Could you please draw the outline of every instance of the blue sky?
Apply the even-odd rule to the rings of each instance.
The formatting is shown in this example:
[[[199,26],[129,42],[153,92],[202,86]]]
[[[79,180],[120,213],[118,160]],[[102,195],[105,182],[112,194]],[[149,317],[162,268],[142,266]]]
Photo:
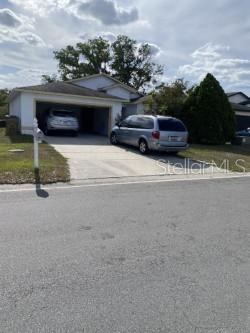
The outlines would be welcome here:
[[[192,83],[198,83],[207,72],[212,72],[221,83],[226,91],[236,91],[241,90],[250,95],[250,64],[249,43],[250,27],[249,0],[212,0],[208,1],[194,0],[156,0],[152,1],[140,0],[10,0],[1,0],[0,5],[0,88],[12,87],[36,84],[40,83],[42,74],[51,74],[57,72],[57,65],[53,57],[53,50],[99,35],[105,36],[111,40],[118,34],[126,34],[140,42],[147,42],[153,45],[155,51],[154,60],[164,65],[165,69],[163,80],[170,81],[181,76]]]

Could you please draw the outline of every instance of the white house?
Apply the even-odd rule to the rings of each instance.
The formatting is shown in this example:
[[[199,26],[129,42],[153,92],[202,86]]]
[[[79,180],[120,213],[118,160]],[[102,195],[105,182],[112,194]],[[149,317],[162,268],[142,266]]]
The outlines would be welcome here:
[[[232,107],[235,112],[236,124],[236,129],[239,130],[243,130],[249,127],[250,127],[250,99],[247,95],[242,92],[229,92],[231,93],[227,93],[228,98],[230,103],[231,103]]]
[[[81,131],[97,133],[104,135],[108,135],[112,127],[119,117],[124,117],[131,114],[143,113],[143,103],[139,101],[142,96],[133,88],[105,74],[97,74],[64,82],[56,82],[34,86],[22,87],[13,89],[9,99],[9,105],[10,115],[18,117],[21,133],[26,134],[32,134],[32,129],[33,119],[36,116],[41,127],[46,115],[51,108],[61,108],[75,111],[79,118]]]
[[[242,92],[229,92],[231,93],[227,93],[228,98],[231,104],[232,103],[244,105],[250,106],[250,99],[247,95]]]

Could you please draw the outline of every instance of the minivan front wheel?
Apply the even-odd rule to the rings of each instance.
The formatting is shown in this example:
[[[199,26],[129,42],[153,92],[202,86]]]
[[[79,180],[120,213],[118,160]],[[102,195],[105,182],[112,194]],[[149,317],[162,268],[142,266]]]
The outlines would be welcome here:
[[[47,125],[45,125],[44,132],[45,136],[49,136],[50,132],[48,129]]]
[[[112,145],[117,145],[118,143],[117,137],[116,133],[112,132],[110,136],[110,141]]]
[[[142,139],[139,141],[139,150],[141,154],[147,154],[149,150],[148,147],[146,140]]]

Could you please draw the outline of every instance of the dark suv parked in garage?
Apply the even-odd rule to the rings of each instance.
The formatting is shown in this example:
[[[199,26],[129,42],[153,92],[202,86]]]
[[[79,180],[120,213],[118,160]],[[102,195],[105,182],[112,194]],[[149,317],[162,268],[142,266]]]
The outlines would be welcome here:
[[[48,134],[52,131],[69,131],[77,135],[79,130],[79,123],[77,118],[74,112],[66,110],[52,109],[51,109],[45,121],[45,126],[44,131],[45,135],[50,135]]]
[[[176,153],[188,148],[187,139],[188,141],[188,132],[184,124],[178,119],[171,117],[139,115],[134,115],[128,117],[119,123],[113,128],[110,137],[111,144],[123,143],[138,146],[141,153],[144,154],[151,150],[163,151]]]

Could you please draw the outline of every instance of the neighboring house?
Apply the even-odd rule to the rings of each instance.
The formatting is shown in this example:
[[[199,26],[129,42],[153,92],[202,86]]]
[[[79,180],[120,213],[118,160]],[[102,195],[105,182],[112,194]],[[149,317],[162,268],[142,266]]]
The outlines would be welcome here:
[[[119,118],[123,118],[131,114],[143,113],[143,103],[138,102],[142,95],[132,87],[128,86],[106,74],[97,74],[77,79],[61,82],[61,81],[40,85],[16,88],[12,92],[9,98],[9,105],[10,115],[17,116],[19,120],[21,133],[26,134],[32,134],[33,118],[38,117],[39,126],[42,127],[46,116],[51,108],[69,110],[73,110],[79,118],[80,126],[82,132],[98,133],[102,135],[108,135],[112,127]]]
[[[250,98],[245,94],[241,92],[233,92],[231,93],[227,93],[228,98],[231,104],[234,111],[235,111],[236,121],[236,129],[238,130],[242,130],[247,128],[250,127]]]
[[[243,104],[248,103],[250,104],[250,99],[247,95],[242,92],[230,92],[228,93],[227,94],[228,98],[231,103],[239,104]]]

